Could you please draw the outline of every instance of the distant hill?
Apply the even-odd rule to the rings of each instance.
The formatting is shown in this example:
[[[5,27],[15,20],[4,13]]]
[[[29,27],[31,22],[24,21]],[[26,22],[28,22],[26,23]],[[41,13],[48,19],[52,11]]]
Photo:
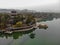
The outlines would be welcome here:
[[[0,9],[0,13],[8,13],[13,10],[16,10],[14,9]]]
[[[37,12],[33,10],[29,10],[25,9],[23,10],[13,9],[0,9],[0,13],[9,13],[13,10],[17,11],[18,13],[23,12]]]

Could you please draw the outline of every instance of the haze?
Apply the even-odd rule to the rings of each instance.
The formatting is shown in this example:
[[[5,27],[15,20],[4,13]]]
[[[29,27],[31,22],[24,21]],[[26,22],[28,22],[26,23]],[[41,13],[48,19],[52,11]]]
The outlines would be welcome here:
[[[40,11],[44,11],[51,12],[49,11],[56,12],[60,12],[60,11],[59,7],[60,9],[59,3],[60,5],[60,1],[58,0],[0,0],[0,8],[5,9],[28,9]]]

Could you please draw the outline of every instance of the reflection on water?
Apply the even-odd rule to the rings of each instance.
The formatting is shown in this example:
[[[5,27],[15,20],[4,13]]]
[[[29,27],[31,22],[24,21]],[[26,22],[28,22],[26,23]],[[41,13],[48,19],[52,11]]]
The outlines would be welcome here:
[[[6,37],[4,38],[8,39],[8,37],[13,37],[13,39],[18,39],[20,37],[18,36],[23,36],[23,35],[31,33],[30,36],[31,37],[33,38],[34,37],[33,33],[30,32],[32,32],[36,29],[32,29],[32,30],[24,32],[13,32],[12,34],[0,33],[0,37],[3,37],[1,38]]]
[[[31,39],[34,39],[35,38],[35,34],[33,33],[31,33],[30,36]]]

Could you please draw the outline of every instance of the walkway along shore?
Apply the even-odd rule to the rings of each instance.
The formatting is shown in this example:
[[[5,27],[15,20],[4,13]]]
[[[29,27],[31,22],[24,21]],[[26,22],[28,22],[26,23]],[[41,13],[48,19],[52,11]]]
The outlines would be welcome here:
[[[0,32],[5,33],[9,33],[17,32],[21,31],[19,32],[28,31],[32,29],[35,29],[36,28],[36,24],[34,24],[29,26],[24,27],[12,28],[7,28],[4,30],[0,30]]]

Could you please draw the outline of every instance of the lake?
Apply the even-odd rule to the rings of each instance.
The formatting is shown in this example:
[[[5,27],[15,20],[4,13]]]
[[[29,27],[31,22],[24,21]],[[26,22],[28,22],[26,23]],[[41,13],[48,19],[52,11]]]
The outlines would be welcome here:
[[[40,29],[38,28],[34,30],[26,32],[17,32],[9,35],[9,34],[0,33],[0,45],[60,45],[60,18],[56,18],[58,19],[54,18],[51,20],[47,20],[39,22],[37,22],[37,24],[42,23],[49,25],[48,26],[48,28],[46,29]]]

